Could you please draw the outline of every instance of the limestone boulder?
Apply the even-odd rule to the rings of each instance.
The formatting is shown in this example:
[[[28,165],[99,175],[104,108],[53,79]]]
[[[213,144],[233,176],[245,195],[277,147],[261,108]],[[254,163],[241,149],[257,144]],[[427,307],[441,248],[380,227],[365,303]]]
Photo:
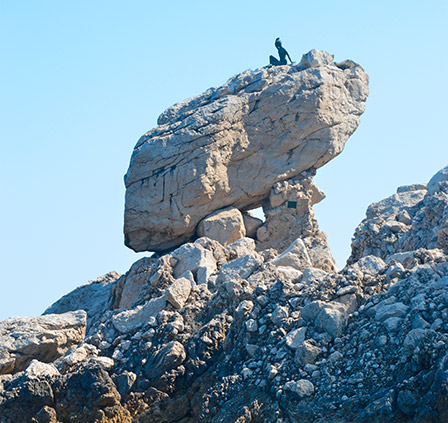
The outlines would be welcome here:
[[[238,74],[222,85],[210,89],[198,96],[179,103],[167,109],[158,119],[158,126],[142,136],[135,146],[125,179],[126,191],[124,232],[126,245],[136,251],[161,251],[173,248],[193,238],[199,222],[214,212],[229,206],[245,211],[261,206],[275,183],[295,177],[305,170],[320,167],[339,154],[343,149],[346,141],[358,126],[368,93],[368,78],[361,66],[337,67],[328,53],[313,51],[302,64],[258,69]]]
[[[26,369],[29,363],[34,360],[45,363],[51,362],[61,356],[72,346],[82,341],[85,335],[86,325],[86,311],[81,310],[62,314],[52,314],[35,317],[13,317],[0,322],[0,374],[15,373]]]
[[[299,238],[292,243],[282,254],[275,258],[270,261],[270,263],[276,266],[287,267],[291,267],[297,270],[302,271],[306,268],[312,266],[308,251],[303,241]]]
[[[215,240],[219,242],[224,246],[225,246],[234,242],[241,238],[245,237],[246,233],[246,230],[243,216],[239,210],[233,207],[229,207],[224,209],[216,211],[199,222],[197,233],[199,237],[207,237]]]

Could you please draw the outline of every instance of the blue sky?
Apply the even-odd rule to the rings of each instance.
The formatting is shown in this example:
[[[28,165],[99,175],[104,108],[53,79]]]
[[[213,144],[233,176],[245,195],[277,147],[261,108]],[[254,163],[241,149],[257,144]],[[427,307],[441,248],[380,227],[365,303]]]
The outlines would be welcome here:
[[[446,1],[322,1],[318,3],[295,1],[188,1],[153,2],[149,1],[19,1],[0,1],[0,52],[2,57],[0,94],[1,230],[0,262],[1,274],[0,319],[15,315],[35,315],[72,289],[111,270],[125,272],[142,254],[136,254],[124,247],[122,233],[124,192],[123,179],[133,147],[143,133],[155,126],[158,115],[173,103],[198,94],[244,70],[265,65],[269,55],[275,53],[274,40],[280,36],[294,61],[313,48],[329,51],[339,61],[349,58],[361,64],[370,76],[370,96],[359,128],[349,140],[343,153],[318,171],[316,181],[328,196],[315,210],[322,230],[328,233],[333,253],[341,268],[350,252],[350,238],[369,204],[392,194],[398,186],[428,181],[435,172],[448,164],[446,125],[448,91],[446,82],[448,26],[448,7]]]

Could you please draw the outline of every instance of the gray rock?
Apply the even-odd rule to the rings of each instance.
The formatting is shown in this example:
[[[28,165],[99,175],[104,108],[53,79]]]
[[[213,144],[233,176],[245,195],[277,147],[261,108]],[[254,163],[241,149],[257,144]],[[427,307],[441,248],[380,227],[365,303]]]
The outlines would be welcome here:
[[[295,350],[304,342],[307,329],[306,327],[302,327],[297,329],[296,329],[289,332],[285,337],[285,342],[287,346],[293,350]]]
[[[34,359],[30,363],[26,369],[24,375],[28,378],[36,378],[48,376],[56,376],[61,374],[54,365],[50,363],[44,363]]]
[[[191,278],[183,277],[179,278],[174,281],[170,287],[168,287],[165,293],[166,300],[177,309],[181,309],[185,304],[189,297],[191,291],[192,285],[192,276],[190,272]]]
[[[303,379],[301,379],[295,382],[293,381],[287,382],[284,386],[284,390],[293,392],[293,393],[297,394],[299,398],[304,398],[312,396],[314,393],[314,386],[310,381]]]
[[[307,364],[314,364],[320,354],[323,351],[310,340],[306,340],[296,349],[295,360],[300,366],[304,366]]]
[[[441,182],[448,181],[448,166],[446,166],[434,175],[429,181],[427,186],[428,194],[431,194],[435,192],[439,189],[439,185]]]
[[[239,258],[252,253],[255,251],[255,241],[250,238],[244,237],[226,247],[226,250],[231,258],[232,259]]]
[[[209,89],[203,94],[170,107],[159,118],[157,127],[141,137],[134,149],[128,171],[125,177],[126,189],[125,220],[125,244],[136,251],[160,251],[175,247],[191,239],[200,220],[219,209],[230,206],[247,211],[261,205],[275,182],[291,178],[310,168],[319,168],[341,152],[347,139],[358,126],[368,92],[368,79],[360,65],[345,71],[333,65],[325,52],[311,52],[308,62],[311,67],[304,69],[305,65],[283,66],[243,72],[221,86]]]
[[[301,282],[306,284],[310,284],[314,283],[318,281],[322,281],[326,276],[327,272],[323,271],[323,270],[312,267],[308,267],[303,270],[303,273],[301,281]]]
[[[158,313],[164,309],[166,305],[166,300],[165,295],[160,296],[160,297],[149,300],[143,305],[138,306],[133,309],[123,311],[116,314],[112,317],[112,323],[117,330],[122,333],[126,333],[131,332],[146,324],[152,317],[156,317]]]
[[[211,251],[203,247],[198,243],[187,243],[175,250],[171,255],[177,262],[172,270],[175,278],[181,277],[184,274],[189,271],[193,273],[198,284],[206,283],[210,276],[217,271],[216,262]]]
[[[271,316],[271,321],[276,325],[281,325],[281,324],[289,315],[289,311],[287,307],[281,306],[277,306],[273,312]]]
[[[302,69],[306,69],[314,67],[318,67],[324,65],[332,65],[334,61],[334,56],[325,52],[314,49],[303,55],[301,60],[298,66]]]
[[[149,359],[144,368],[145,375],[150,379],[158,379],[162,374],[168,370],[176,368],[184,362],[186,358],[186,353],[182,344],[176,341],[171,341],[164,346]]]
[[[365,274],[371,275],[372,276],[377,274],[383,270],[386,266],[386,263],[381,258],[370,255],[360,259],[360,260],[355,263],[354,268]]]
[[[375,318],[376,321],[382,322],[392,317],[403,317],[406,313],[408,311],[409,307],[404,304],[400,302],[397,302],[392,304],[379,304],[376,309]]]
[[[156,264],[157,260],[151,257],[144,257],[133,264],[130,269],[122,279],[122,289],[119,302],[119,308],[125,309],[132,307],[133,303],[137,301],[141,292],[151,275],[151,270]]]
[[[200,221],[197,228],[197,233],[199,237],[207,237],[215,240],[219,242],[224,246],[232,243],[246,236],[246,230],[241,212],[232,206],[216,211]]]
[[[129,371],[124,371],[124,372],[120,374],[117,378],[116,384],[119,392],[122,395],[126,395],[131,389],[137,377],[138,376],[134,373]]]
[[[297,270],[302,271],[306,268],[312,266],[311,261],[309,257],[307,249],[301,238],[299,238],[292,243],[290,247],[277,257],[270,261],[270,263],[276,266],[287,267],[291,267]]]
[[[115,272],[110,272],[93,281],[89,281],[88,283],[77,288],[57,301],[45,310],[44,314],[60,314],[78,310],[84,310],[87,314],[87,324],[88,328],[101,317],[105,310],[110,308],[114,299],[113,294],[121,275]]]
[[[263,224],[262,220],[251,215],[250,212],[245,212],[243,213],[242,213],[244,224],[246,231],[246,236],[251,238],[255,238],[257,233],[258,228]]]
[[[33,359],[46,363],[51,362],[64,354],[72,345],[76,345],[84,338],[86,327],[86,311],[81,310],[62,314],[52,314],[36,317],[16,317],[7,319],[0,322],[0,374],[13,373],[24,370]]]
[[[222,267],[220,272],[217,278],[217,283],[221,283],[227,280],[242,278],[240,279],[247,279],[263,262],[262,257],[257,253],[253,252],[253,253],[247,255],[231,261],[226,264]]]
[[[328,303],[317,300],[319,301],[314,301],[306,305],[301,311],[301,316],[306,320],[312,323],[316,329],[327,332],[333,338],[340,336],[347,322],[347,310],[344,304],[334,302]]]

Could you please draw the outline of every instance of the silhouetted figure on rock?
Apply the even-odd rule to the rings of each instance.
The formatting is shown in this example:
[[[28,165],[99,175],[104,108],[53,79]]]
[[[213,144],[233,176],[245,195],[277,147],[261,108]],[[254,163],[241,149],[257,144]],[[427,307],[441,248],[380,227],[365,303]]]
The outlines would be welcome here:
[[[269,57],[270,65],[286,65],[287,63],[286,57],[288,57],[290,62],[292,63],[292,61],[288,53],[285,48],[283,48],[281,43],[280,38],[276,38],[275,43],[275,47],[277,48],[280,60],[273,56],[272,55]]]

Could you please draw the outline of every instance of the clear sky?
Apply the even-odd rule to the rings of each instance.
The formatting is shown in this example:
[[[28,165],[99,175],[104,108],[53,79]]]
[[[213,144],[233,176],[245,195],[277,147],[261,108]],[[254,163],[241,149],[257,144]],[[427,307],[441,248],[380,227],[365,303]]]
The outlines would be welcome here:
[[[392,194],[399,185],[426,182],[437,171],[448,164],[446,125],[448,110],[447,68],[448,8],[446,1],[299,1],[137,1],[2,0],[0,4],[0,158],[1,162],[0,255],[1,274],[0,319],[15,315],[37,315],[63,295],[82,284],[112,270],[124,273],[142,254],[136,254],[124,246],[122,233],[124,198],[123,179],[133,147],[141,135],[155,126],[158,115],[173,103],[198,94],[244,70],[265,66],[270,54],[275,54],[274,39],[279,36],[294,61],[299,61],[302,54],[314,48],[328,51],[339,61],[349,58],[361,64],[370,76],[370,96],[359,128],[349,140],[343,153],[318,171],[316,181],[328,196],[315,210],[321,227],[328,235],[333,254],[342,268],[350,252],[350,240],[368,205]]]

